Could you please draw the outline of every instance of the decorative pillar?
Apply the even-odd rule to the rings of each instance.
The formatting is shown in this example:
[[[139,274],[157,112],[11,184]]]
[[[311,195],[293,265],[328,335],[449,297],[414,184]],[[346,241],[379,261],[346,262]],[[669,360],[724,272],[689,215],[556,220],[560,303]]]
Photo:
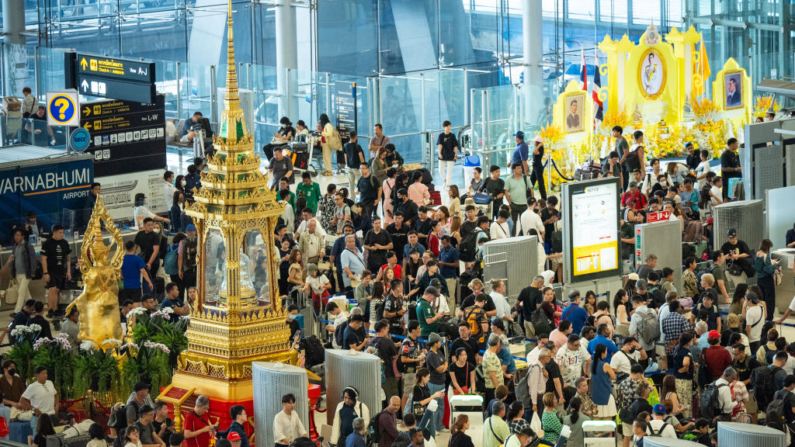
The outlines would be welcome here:
[[[625,62],[627,58],[627,53],[633,49],[635,45],[625,34],[620,41],[613,41],[608,34],[598,46],[601,51],[607,55],[607,59],[608,71],[608,85],[613,86],[617,86],[617,95],[611,95],[608,99],[608,110],[616,112],[620,112],[625,110],[625,92],[624,88],[625,82]]]
[[[537,95],[542,93],[542,69],[541,65],[542,59],[543,26],[542,21],[542,0],[522,0],[524,77],[524,83],[526,87],[524,94],[525,108],[525,122],[538,116],[538,110],[543,102],[537,100]]]

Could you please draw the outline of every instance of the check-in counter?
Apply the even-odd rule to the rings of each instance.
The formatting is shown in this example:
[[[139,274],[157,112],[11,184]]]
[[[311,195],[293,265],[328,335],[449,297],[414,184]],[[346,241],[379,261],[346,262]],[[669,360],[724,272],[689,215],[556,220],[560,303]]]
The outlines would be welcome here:
[[[780,249],[772,252],[772,258],[780,260],[780,264],[782,273],[782,283],[776,289],[776,306],[780,313],[784,313],[795,295],[795,273],[792,272],[795,265],[795,249]]]

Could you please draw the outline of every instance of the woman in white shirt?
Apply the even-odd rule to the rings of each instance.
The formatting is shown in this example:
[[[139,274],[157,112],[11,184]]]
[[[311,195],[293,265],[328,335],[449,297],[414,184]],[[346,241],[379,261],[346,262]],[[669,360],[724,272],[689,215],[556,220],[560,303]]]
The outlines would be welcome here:
[[[143,222],[145,218],[151,218],[156,221],[171,223],[169,219],[159,216],[153,213],[145,206],[146,202],[146,195],[143,193],[139,193],[135,195],[135,206],[133,215],[134,221],[138,229],[143,229]]]
[[[510,228],[507,222],[507,219],[510,218],[510,214],[506,211],[502,210],[498,212],[498,219],[491,223],[489,233],[492,240],[496,240],[503,239],[511,237]]]
[[[140,440],[140,433],[138,428],[134,425],[126,428],[125,433],[125,443],[124,447],[142,447]]]
[[[708,160],[709,156],[709,152],[707,150],[703,150],[699,152],[701,161],[698,165],[696,169],[696,176],[698,183],[698,189],[701,190],[706,183],[706,177],[709,172],[711,172],[711,168]]]

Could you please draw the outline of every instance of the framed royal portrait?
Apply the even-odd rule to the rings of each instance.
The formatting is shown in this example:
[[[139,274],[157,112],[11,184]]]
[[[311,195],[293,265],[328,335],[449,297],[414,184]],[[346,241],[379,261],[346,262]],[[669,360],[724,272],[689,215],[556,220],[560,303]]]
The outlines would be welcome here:
[[[580,132],[584,130],[585,93],[578,92],[566,96],[564,104],[565,109],[564,114],[565,125],[564,128],[566,133],[573,133]]]
[[[665,88],[667,79],[667,74],[665,70],[664,60],[656,49],[650,48],[643,53],[638,70],[638,85],[641,92],[644,97],[651,100],[656,99],[661,95]]]
[[[741,71],[725,72],[724,75],[724,81],[725,109],[728,110],[740,108],[744,107],[743,94],[743,79]]]

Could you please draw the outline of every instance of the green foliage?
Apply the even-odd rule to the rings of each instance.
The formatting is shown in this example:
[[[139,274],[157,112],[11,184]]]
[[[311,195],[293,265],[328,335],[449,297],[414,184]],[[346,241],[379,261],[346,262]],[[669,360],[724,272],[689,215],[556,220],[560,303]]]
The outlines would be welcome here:
[[[44,367],[55,377],[48,377],[53,383],[59,395],[64,399],[70,399],[76,397],[73,392],[74,370],[74,357],[69,350],[65,349],[64,345],[56,340],[50,340],[48,343],[46,338],[38,340],[38,347],[33,358],[33,365],[36,367]]]
[[[14,345],[9,352],[7,357],[16,364],[18,375],[25,383],[29,383],[33,380],[34,372],[34,368],[33,361],[35,353],[33,346],[33,342],[30,340],[21,340]]]
[[[153,393],[159,390],[170,383],[173,373],[172,369],[168,366],[168,354],[157,347],[146,347],[149,342],[145,342],[139,345],[128,344],[121,348],[127,352],[122,363],[122,385],[132,389],[137,382],[142,381],[150,383],[152,386]]]
[[[75,357],[74,364],[74,383],[73,390],[76,396],[84,396],[89,389],[97,392],[102,395],[107,391],[111,391],[113,395],[124,395],[126,394],[122,388],[121,374],[119,365],[119,361],[113,354],[117,351],[111,347],[104,352],[99,349],[91,349],[88,351],[81,351],[81,355]]]

